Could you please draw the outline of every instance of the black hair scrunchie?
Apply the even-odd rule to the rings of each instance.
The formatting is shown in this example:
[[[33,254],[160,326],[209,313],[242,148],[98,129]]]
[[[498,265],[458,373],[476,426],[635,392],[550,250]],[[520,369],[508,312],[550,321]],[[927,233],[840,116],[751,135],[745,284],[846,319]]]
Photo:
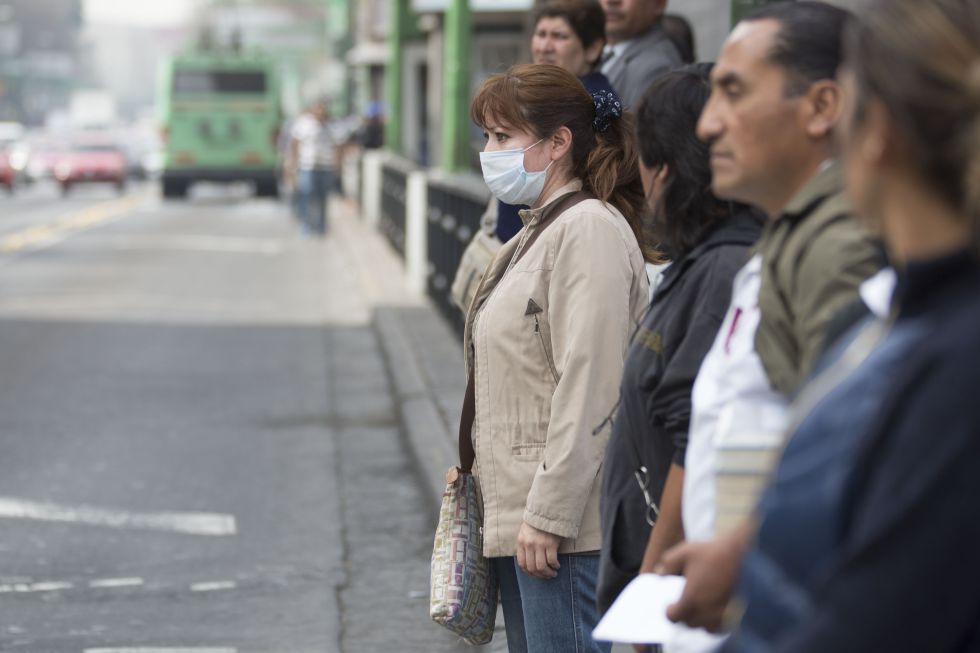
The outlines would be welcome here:
[[[622,102],[616,94],[610,91],[598,91],[591,94],[595,107],[595,117],[592,123],[593,130],[599,133],[607,131],[611,124],[611,119],[621,117],[623,112]]]

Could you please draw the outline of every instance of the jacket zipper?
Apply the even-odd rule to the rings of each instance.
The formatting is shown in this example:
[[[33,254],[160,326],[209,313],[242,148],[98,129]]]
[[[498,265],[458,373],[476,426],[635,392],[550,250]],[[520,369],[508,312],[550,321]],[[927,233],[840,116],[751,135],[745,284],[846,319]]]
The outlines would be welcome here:
[[[534,319],[535,325],[534,330],[538,338],[552,374],[555,384],[557,385],[559,381],[557,370],[545,344],[543,334],[540,329],[539,317],[535,314]]]

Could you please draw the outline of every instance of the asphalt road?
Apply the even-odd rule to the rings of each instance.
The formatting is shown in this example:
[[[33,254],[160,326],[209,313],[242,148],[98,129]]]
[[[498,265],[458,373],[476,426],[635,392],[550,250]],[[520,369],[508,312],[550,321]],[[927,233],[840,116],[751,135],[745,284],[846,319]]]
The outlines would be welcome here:
[[[399,434],[398,418],[365,302],[346,249],[334,239],[301,238],[281,203],[252,199],[241,188],[199,187],[189,201],[162,202],[154,185],[131,186],[121,198],[110,188],[80,188],[67,199],[43,185],[0,200],[0,651],[161,653],[454,651],[463,649],[427,619],[432,518]]]

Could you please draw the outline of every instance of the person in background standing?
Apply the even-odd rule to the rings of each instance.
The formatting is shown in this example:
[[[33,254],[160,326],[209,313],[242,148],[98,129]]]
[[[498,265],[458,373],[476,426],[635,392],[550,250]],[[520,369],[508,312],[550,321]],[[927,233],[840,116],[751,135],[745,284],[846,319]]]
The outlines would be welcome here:
[[[601,72],[606,75],[628,109],[635,107],[649,87],[658,77],[671,69],[682,65],[682,57],[662,27],[662,17],[667,7],[667,0],[601,0],[605,15],[605,28],[608,44],[604,51]]]
[[[384,118],[380,101],[375,100],[369,103],[365,111],[363,123],[357,133],[357,139],[361,147],[365,149],[378,149],[384,146]]]
[[[605,14],[598,0],[548,0],[539,7],[535,14],[531,50],[533,63],[557,65],[578,76],[589,92],[613,90],[608,78],[597,69],[606,43],[605,30]]]
[[[295,179],[296,208],[301,226],[306,233],[322,235],[326,232],[328,199],[336,165],[336,143],[328,124],[328,104],[326,99],[319,99],[295,120],[292,126],[290,144],[288,149],[286,171],[288,176]]]

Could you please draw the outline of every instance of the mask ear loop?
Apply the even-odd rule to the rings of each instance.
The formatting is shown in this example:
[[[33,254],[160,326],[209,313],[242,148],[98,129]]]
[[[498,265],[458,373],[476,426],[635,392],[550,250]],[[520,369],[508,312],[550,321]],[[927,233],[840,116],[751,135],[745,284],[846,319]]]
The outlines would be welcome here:
[[[522,151],[524,154],[531,149],[535,147],[544,141],[548,137],[542,137],[540,140],[529,146]],[[554,160],[551,160],[543,171],[535,171],[534,175],[535,174],[539,173],[547,173],[550,168],[555,162]],[[522,159],[522,166],[525,172],[529,172],[526,167]]]

